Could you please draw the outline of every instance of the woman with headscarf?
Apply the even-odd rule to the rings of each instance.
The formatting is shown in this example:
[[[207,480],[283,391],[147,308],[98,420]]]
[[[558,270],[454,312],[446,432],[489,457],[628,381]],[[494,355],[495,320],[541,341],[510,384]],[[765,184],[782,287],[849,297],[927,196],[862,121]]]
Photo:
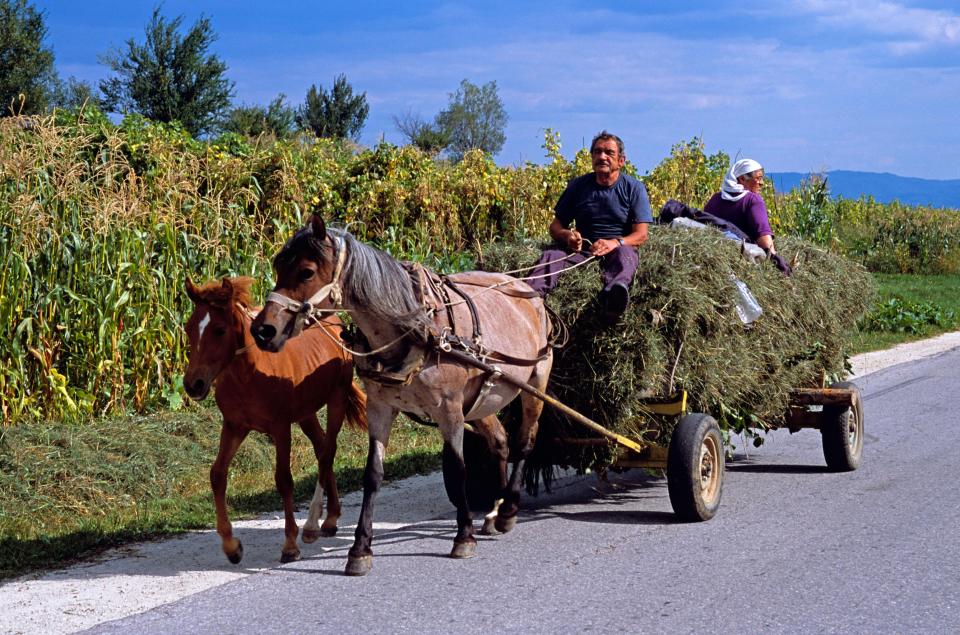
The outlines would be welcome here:
[[[792,271],[789,265],[776,251],[765,204],[760,192],[764,179],[763,167],[756,161],[751,159],[743,159],[735,162],[726,175],[721,190],[712,196],[705,206],[704,211],[736,225],[754,242],[766,251],[773,263],[786,275],[790,275]]]

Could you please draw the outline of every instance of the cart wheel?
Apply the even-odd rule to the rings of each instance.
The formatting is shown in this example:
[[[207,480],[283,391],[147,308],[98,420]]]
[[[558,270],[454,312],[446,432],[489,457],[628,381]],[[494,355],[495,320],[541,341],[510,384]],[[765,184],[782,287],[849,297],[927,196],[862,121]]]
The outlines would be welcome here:
[[[852,405],[847,408],[824,406],[821,430],[824,456],[828,467],[834,471],[855,471],[860,465],[863,445],[864,423],[862,400],[858,387],[850,382],[836,382],[830,388],[849,389],[853,391]]]
[[[672,435],[668,451],[667,472],[669,494],[673,510],[681,520],[698,522],[711,519],[719,508],[725,463],[722,439],[717,421],[708,415],[700,413],[692,413],[682,417]]]

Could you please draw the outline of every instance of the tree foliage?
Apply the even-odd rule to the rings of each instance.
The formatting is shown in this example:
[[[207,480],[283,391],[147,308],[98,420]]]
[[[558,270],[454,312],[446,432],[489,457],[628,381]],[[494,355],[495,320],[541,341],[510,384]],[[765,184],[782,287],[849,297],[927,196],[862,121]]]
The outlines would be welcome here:
[[[450,94],[450,101],[448,107],[437,115],[436,125],[448,135],[450,140],[448,150],[455,160],[460,160],[467,151],[474,149],[479,149],[490,154],[496,154],[502,148],[506,139],[504,131],[509,117],[498,94],[495,80],[478,87],[464,78],[455,93]]]
[[[343,73],[335,78],[331,91],[327,92],[321,85],[319,89],[313,84],[307,92],[304,105],[298,110],[297,121],[301,128],[312,131],[316,136],[321,138],[356,139],[363,127],[369,112],[365,92],[355,96],[352,87]]]
[[[115,76],[100,82],[105,108],[114,112],[131,111],[160,122],[179,121],[187,131],[197,137],[217,128],[231,101],[234,83],[225,78],[226,65],[215,55],[208,52],[210,45],[216,38],[209,19],[202,16],[184,36],[179,33],[183,15],[167,22],[156,7],[145,30],[145,44],[138,44],[132,39],[128,40],[124,51],[119,49],[104,55],[100,60],[114,71]]]
[[[223,126],[225,131],[232,132],[250,137],[271,136],[276,139],[282,139],[290,136],[295,127],[296,119],[296,112],[294,108],[284,103],[286,98],[285,94],[281,94],[265,108],[259,105],[234,107],[230,112]]]
[[[406,140],[410,144],[431,156],[435,156],[444,150],[450,144],[450,134],[435,122],[431,123],[426,121],[418,114],[408,111],[403,115],[393,117],[394,125]]]
[[[0,117],[15,114],[36,114],[46,110],[50,94],[56,82],[53,52],[42,44],[47,30],[44,21],[44,13],[37,10],[25,0],[0,0]]]
[[[58,108],[75,109],[88,105],[100,108],[102,105],[99,94],[93,86],[87,81],[78,79],[73,76],[64,81],[57,81],[51,96],[50,105]]]

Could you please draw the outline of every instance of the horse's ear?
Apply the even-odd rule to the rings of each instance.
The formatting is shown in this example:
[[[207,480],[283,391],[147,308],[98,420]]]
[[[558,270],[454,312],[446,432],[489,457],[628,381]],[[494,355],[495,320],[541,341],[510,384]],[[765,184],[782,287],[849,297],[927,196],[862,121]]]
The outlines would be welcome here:
[[[217,294],[218,298],[217,304],[221,304],[224,306],[229,306],[232,302],[234,294],[234,286],[232,280],[228,277],[223,277],[221,280],[220,293]]]
[[[201,301],[198,289],[192,282],[189,276],[187,276],[185,282],[185,288],[188,296],[194,303],[198,303]]]
[[[310,223],[315,237],[320,240],[324,240],[326,237],[326,230],[325,223],[320,215],[316,213],[312,215]]]

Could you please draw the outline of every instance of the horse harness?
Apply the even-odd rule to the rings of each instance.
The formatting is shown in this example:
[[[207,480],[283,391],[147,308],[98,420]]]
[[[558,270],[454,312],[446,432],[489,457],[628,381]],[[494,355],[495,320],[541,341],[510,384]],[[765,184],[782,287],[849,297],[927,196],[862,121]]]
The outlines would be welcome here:
[[[547,358],[563,328],[554,312],[545,305],[551,327],[546,348],[534,359],[518,358],[502,352],[489,350],[483,344],[480,318],[472,297],[457,285],[484,287],[512,297],[528,299],[539,297],[536,292],[494,287],[468,280],[453,281],[449,276],[440,276],[417,263],[400,263],[406,269],[420,306],[436,319],[441,309],[446,313],[448,325],[437,327],[436,321],[419,332],[408,331],[397,341],[372,352],[364,335],[353,324],[344,328],[340,337],[363,354],[353,356],[358,376],[382,385],[397,386],[408,385],[423,368],[429,354],[446,355],[463,363],[485,371],[488,375],[464,417],[468,420],[479,410],[485,397],[504,373],[489,361],[519,366],[532,366]],[[266,302],[274,302],[284,310],[296,314],[291,326],[290,338],[297,335],[305,328],[319,321],[315,314],[323,312],[317,306],[329,297],[336,307],[343,301],[340,280],[346,257],[346,249],[342,237],[333,236],[338,259],[331,280],[306,301],[299,302],[274,292],[268,295]],[[459,296],[468,307],[472,325],[472,339],[467,339],[457,334],[453,307],[448,290]],[[402,342],[407,348],[398,364],[382,357],[376,353]],[[412,334],[419,342],[409,342]]]
[[[391,364],[386,360],[374,355],[353,358],[357,372],[364,379],[383,385],[397,386],[408,385],[422,369],[431,353],[452,357],[462,362],[463,356],[480,364],[468,364],[485,370],[486,375],[483,384],[464,414],[465,420],[470,420],[481,408],[486,397],[503,375],[503,371],[489,362],[531,367],[547,357],[553,345],[551,340],[535,359],[519,358],[502,352],[489,350],[484,344],[480,318],[474,299],[460,286],[478,286],[488,288],[485,284],[468,280],[455,281],[448,276],[441,276],[416,263],[402,263],[410,278],[418,301],[422,307],[434,316],[434,323],[416,335],[424,344],[411,342],[405,337],[407,350],[399,364]],[[470,314],[470,338],[459,334],[453,306],[459,302],[451,300],[451,292],[460,298]],[[343,335],[352,345],[370,350],[365,338],[355,327]],[[529,299],[540,296],[535,292],[497,287],[497,291],[511,297]],[[447,325],[438,326],[437,321],[444,314]]]

